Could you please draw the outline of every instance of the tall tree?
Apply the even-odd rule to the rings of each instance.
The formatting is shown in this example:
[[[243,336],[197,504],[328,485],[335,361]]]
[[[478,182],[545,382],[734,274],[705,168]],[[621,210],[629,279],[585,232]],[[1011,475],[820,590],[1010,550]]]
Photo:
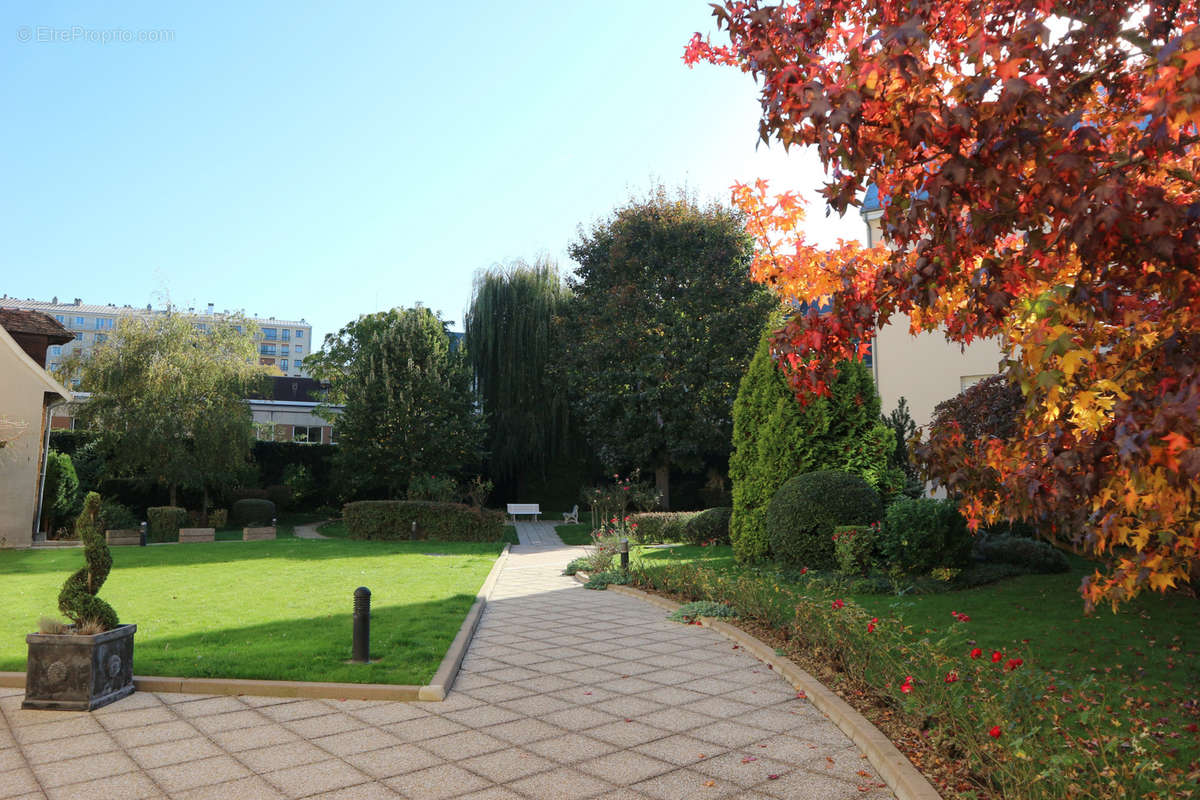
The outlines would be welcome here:
[[[543,472],[548,464],[565,451],[570,434],[567,389],[552,371],[562,349],[561,318],[570,295],[552,261],[540,259],[531,265],[522,261],[480,272],[476,277],[471,305],[466,318],[465,344],[488,423],[489,472],[497,484],[514,483],[520,476]]]
[[[883,229],[895,249],[865,250],[849,244],[825,253],[803,241],[795,196],[769,197],[764,183],[734,190],[761,243],[753,274],[791,297],[827,297],[831,313],[795,317],[777,342],[801,393],[825,392],[839,360],[899,312],[908,315],[914,332],[939,330],[956,343],[990,336],[1002,340],[1026,404],[1014,437],[941,452],[961,476],[992,468],[1001,488],[990,497],[950,480],[949,488],[966,494],[964,509],[975,523],[1009,517],[1064,519],[1077,547],[1109,557],[1109,569],[1086,578],[1080,589],[1088,606],[1200,579],[1200,230],[1200,14],[1196,0],[1070,3],[1029,0],[914,0],[904,3],[727,1],[713,11],[731,43],[715,47],[696,34],[684,57],[736,65],[761,83],[762,139],[815,147],[832,178],[823,195],[841,213],[873,182],[884,201]]]
[[[732,428],[731,408],[739,380],[751,357],[757,334],[776,301],[747,278],[753,248],[740,213],[715,204],[704,207],[681,192],[673,198],[660,186],[647,199],[631,201],[574,243],[569,253],[579,264],[574,280],[568,355],[573,402],[589,441],[607,468],[623,471],[635,467],[653,468],[664,505],[669,506],[669,472],[672,466],[689,471],[700,470],[706,457],[728,455]]]
[[[245,398],[262,383],[267,371],[257,364],[253,322],[231,318],[199,327],[191,317],[170,311],[149,318],[122,317],[104,344],[95,347],[89,355],[63,362],[63,374],[79,374],[81,390],[92,393],[79,416],[84,425],[100,432],[105,450],[112,452],[123,471],[167,484],[172,505],[176,503],[179,486],[203,490],[206,512],[210,491],[221,489],[237,479],[248,463],[253,436],[252,414]]]
[[[318,411],[338,429],[338,445],[334,468],[343,487],[354,496],[403,497],[412,477],[418,474],[450,475],[480,460],[485,427],[471,388],[471,373],[464,353],[451,347],[446,323],[427,308],[417,307],[364,315],[325,338],[322,348],[304,362],[313,376],[330,384],[325,405]],[[340,412],[329,405],[342,405]]]

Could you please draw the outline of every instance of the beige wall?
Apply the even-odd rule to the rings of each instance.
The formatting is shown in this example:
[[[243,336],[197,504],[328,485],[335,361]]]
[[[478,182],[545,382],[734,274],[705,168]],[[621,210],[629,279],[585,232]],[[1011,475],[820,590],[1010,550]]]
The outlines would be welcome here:
[[[69,398],[69,393],[48,375],[19,348],[7,332],[0,328],[0,417],[24,423],[24,428],[16,438],[0,450],[0,547],[19,547],[31,545],[33,537],[33,525],[37,508],[42,448],[44,440],[44,407],[48,393],[50,401]]]
[[[998,372],[1002,354],[999,342],[993,339],[976,341],[964,349],[958,344],[949,342],[942,335],[926,333],[913,337],[909,331],[910,320],[907,315],[896,315],[890,323],[878,332],[873,348],[874,370],[884,414],[890,413],[897,406],[900,396],[906,399],[913,419],[917,426],[924,426],[930,421],[934,407],[942,401],[956,395],[976,381]],[[880,214],[874,213],[867,216],[868,244],[873,245],[882,241]]]

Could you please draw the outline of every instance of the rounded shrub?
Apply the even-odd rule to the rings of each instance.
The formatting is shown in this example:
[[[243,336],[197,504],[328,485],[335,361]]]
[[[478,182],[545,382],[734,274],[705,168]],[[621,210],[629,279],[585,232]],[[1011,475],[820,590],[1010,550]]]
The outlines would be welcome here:
[[[732,513],[732,508],[726,507],[716,507],[697,513],[686,520],[683,527],[683,538],[687,543],[696,545],[709,542],[720,544],[730,544],[730,520]]]
[[[180,528],[186,526],[189,517],[185,508],[174,506],[160,506],[147,508],[148,540],[152,542],[168,542],[177,541]]]
[[[1023,567],[1034,573],[1045,574],[1062,573],[1070,570],[1069,562],[1063,553],[1048,543],[1018,536],[1003,535],[997,536],[987,535],[982,537],[975,543],[974,556],[980,560],[990,563],[1008,564]]]
[[[264,499],[247,498],[235,501],[230,510],[230,517],[233,524],[243,526],[270,525],[272,520],[276,515],[276,506],[272,501]]]
[[[923,574],[940,567],[962,567],[969,563],[972,538],[968,530],[966,521],[959,512],[954,501],[922,498],[899,500],[888,507],[877,545],[882,562],[889,569],[896,569],[906,574]]]
[[[819,470],[794,477],[783,484],[773,497],[767,510],[766,525],[772,554],[777,561],[788,565],[818,569],[833,569],[835,565],[833,529],[841,525],[866,525],[878,520],[883,512],[879,494],[860,475],[834,470]]]
[[[139,529],[140,521],[131,509],[120,503],[113,501],[106,500],[101,503],[100,517],[103,530],[120,530]]]

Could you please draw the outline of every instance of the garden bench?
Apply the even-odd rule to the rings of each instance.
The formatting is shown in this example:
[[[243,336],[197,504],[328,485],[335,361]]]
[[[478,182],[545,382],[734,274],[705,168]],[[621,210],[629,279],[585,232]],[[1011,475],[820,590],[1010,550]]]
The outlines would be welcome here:
[[[577,503],[570,512],[563,512],[563,524],[569,523],[578,524],[579,522],[578,516],[579,510]]]
[[[213,542],[215,539],[215,528],[180,528],[178,542],[183,543],[206,542]]]
[[[521,514],[530,514],[536,522],[541,513],[540,508],[540,504],[535,504],[508,503],[507,506],[507,511],[513,521],[516,522],[516,517]]]

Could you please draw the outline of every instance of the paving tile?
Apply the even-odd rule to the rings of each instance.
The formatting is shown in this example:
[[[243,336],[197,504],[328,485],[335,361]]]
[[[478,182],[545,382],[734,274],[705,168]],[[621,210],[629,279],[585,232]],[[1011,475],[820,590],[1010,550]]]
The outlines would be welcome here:
[[[627,722],[621,720],[588,730],[586,735],[627,748],[660,738],[668,736],[669,732],[635,721]]]
[[[260,775],[271,784],[292,797],[298,797],[321,794],[334,790],[371,782],[371,777],[339,759],[327,760],[264,773]]]
[[[372,782],[320,794],[320,800],[392,800],[403,797],[384,784],[376,782]]]
[[[514,748],[509,748],[495,752],[456,761],[457,765],[496,783],[507,783],[529,775],[557,767],[555,763],[532,753]]]
[[[400,702],[391,702],[357,710],[352,708],[348,713],[367,724],[372,725],[383,725],[424,718],[433,714],[421,704]]]
[[[527,749],[558,763],[567,765],[604,756],[620,749],[617,745],[592,738],[582,734],[568,733],[563,735],[549,738],[527,745]]]
[[[267,746],[300,741],[300,736],[278,724],[271,723],[248,728],[243,728],[210,734],[209,738],[227,752],[232,753],[261,748]]]
[[[494,786],[461,796],[455,800],[526,800],[526,798],[504,787]]]
[[[718,720],[730,720],[743,721],[743,715],[758,710],[755,706],[743,703],[723,697],[715,697],[709,696],[694,702],[682,704],[683,709],[708,716]]]
[[[510,721],[521,718],[522,714],[497,706],[491,706],[484,705],[454,712],[444,715],[443,719],[458,723],[464,726],[477,729]]]
[[[329,709],[321,703],[310,700],[295,701],[264,707],[258,711],[270,719],[282,722],[291,721],[309,717],[328,715]]]
[[[575,707],[572,703],[561,699],[546,695],[531,695],[521,698],[500,702],[499,706],[524,716],[531,717],[544,715],[567,708]]]
[[[387,779],[385,784],[410,800],[441,800],[488,787],[490,782],[459,767],[449,764],[441,765]]]
[[[322,761],[330,758],[328,753],[307,742],[295,741],[237,753],[237,759],[256,773],[260,774],[280,769]]]
[[[96,718],[103,728],[112,731],[133,728],[142,728],[156,724],[175,721],[177,717],[171,707],[161,706],[119,712]]]
[[[713,757],[722,753],[723,749],[708,742],[684,735],[675,735],[645,743],[635,747],[636,751],[679,765],[690,765],[709,757]]]
[[[504,740],[513,744],[522,745],[548,738],[561,736],[566,733],[562,729],[537,719],[520,719],[485,729],[487,734]]]
[[[136,772],[61,786],[45,790],[49,800],[98,800],[98,798],[120,798],[120,800],[142,800],[140,798],[161,797],[161,792],[145,773]]]
[[[0,773],[2,773],[21,768],[22,769],[28,765],[26,759],[17,748],[13,747],[12,748],[0,749]]]
[[[73,711],[75,718],[59,719],[38,724],[32,724],[16,727],[13,731],[13,735],[20,744],[26,747],[42,742],[79,736],[105,731],[96,720],[88,715]]]
[[[657,776],[633,785],[632,789],[658,800],[693,800],[693,798],[714,798],[735,796],[740,792],[740,787],[688,769],[679,769],[673,772]]]
[[[521,697],[536,696],[533,692],[515,684],[501,683],[496,683],[488,686],[472,689],[467,692],[470,696],[483,703],[500,703]]]
[[[5,792],[4,796],[16,796],[38,792],[39,788],[37,780],[31,770],[23,766],[0,772],[0,791]]]
[[[384,726],[384,730],[390,732],[402,741],[409,742],[426,740],[466,730],[467,726],[439,717],[428,719],[418,719]]]
[[[784,776],[794,768],[786,763],[761,756],[757,753],[737,750],[701,760],[690,766],[693,770],[745,788],[768,781],[770,775]]]
[[[627,786],[677,769],[676,765],[642,754],[630,751],[620,751],[604,756],[576,764],[574,768],[616,785]]]
[[[126,749],[126,753],[143,768],[159,767],[186,761],[198,760],[222,754],[222,750],[206,738],[197,737]]]
[[[188,721],[195,727],[208,735],[230,730],[256,727],[262,725],[265,719],[261,714],[254,710],[245,709],[238,711],[200,717]]]
[[[148,775],[160,786],[170,793],[175,793],[245,777],[250,774],[244,765],[228,755],[220,755],[214,757],[145,770]]]
[[[505,748],[509,743],[481,731],[464,731],[457,733],[420,742],[421,747],[448,761],[453,761]]]
[[[217,784],[203,786],[183,792],[174,793],[171,800],[283,800],[287,797],[260,777],[254,775]]]
[[[117,701],[89,712],[92,716],[102,717],[122,712],[165,705],[160,695],[149,692],[135,692]]]
[[[23,749],[25,759],[32,765],[60,761],[118,750],[121,746],[108,732],[102,732],[54,740],[42,746],[28,746]]]
[[[442,764],[442,758],[411,744],[404,744],[378,750],[347,756],[343,759],[364,773],[376,779],[382,779]]]
[[[545,722],[570,731],[580,731],[613,722],[620,719],[614,715],[602,712],[590,707],[584,706],[570,708],[548,714],[540,718]]]
[[[365,724],[359,719],[347,714],[339,714],[335,713],[316,717],[308,717],[283,723],[284,726],[307,740],[364,728]]]
[[[602,796],[606,797],[614,790],[610,784],[570,768],[565,767],[535,775],[512,782],[509,786],[521,793],[539,800],[578,800]]]
[[[198,735],[198,731],[187,722],[180,720],[170,722],[160,723],[141,728],[126,729],[112,732],[111,737],[120,745],[124,747],[132,747],[141,745],[158,743],[180,739],[192,738]]]
[[[310,743],[337,756],[345,756],[389,747],[401,744],[400,739],[383,730],[372,728],[361,729],[310,739]]]
[[[33,766],[33,770],[44,789],[119,775],[140,770],[138,766],[125,752],[111,752],[74,759],[66,762],[54,762]]]
[[[622,718],[629,717],[639,718],[663,709],[665,705],[637,696],[619,696],[593,704],[595,708]]]
[[[755,790],[772,797],[790,800],[849,800],[855,798],[869,797],[869,795],[858,791],[856,785],[829,777],[812,773],[802,770],[796,770],[775,780],[768,781],[754,787]]]

